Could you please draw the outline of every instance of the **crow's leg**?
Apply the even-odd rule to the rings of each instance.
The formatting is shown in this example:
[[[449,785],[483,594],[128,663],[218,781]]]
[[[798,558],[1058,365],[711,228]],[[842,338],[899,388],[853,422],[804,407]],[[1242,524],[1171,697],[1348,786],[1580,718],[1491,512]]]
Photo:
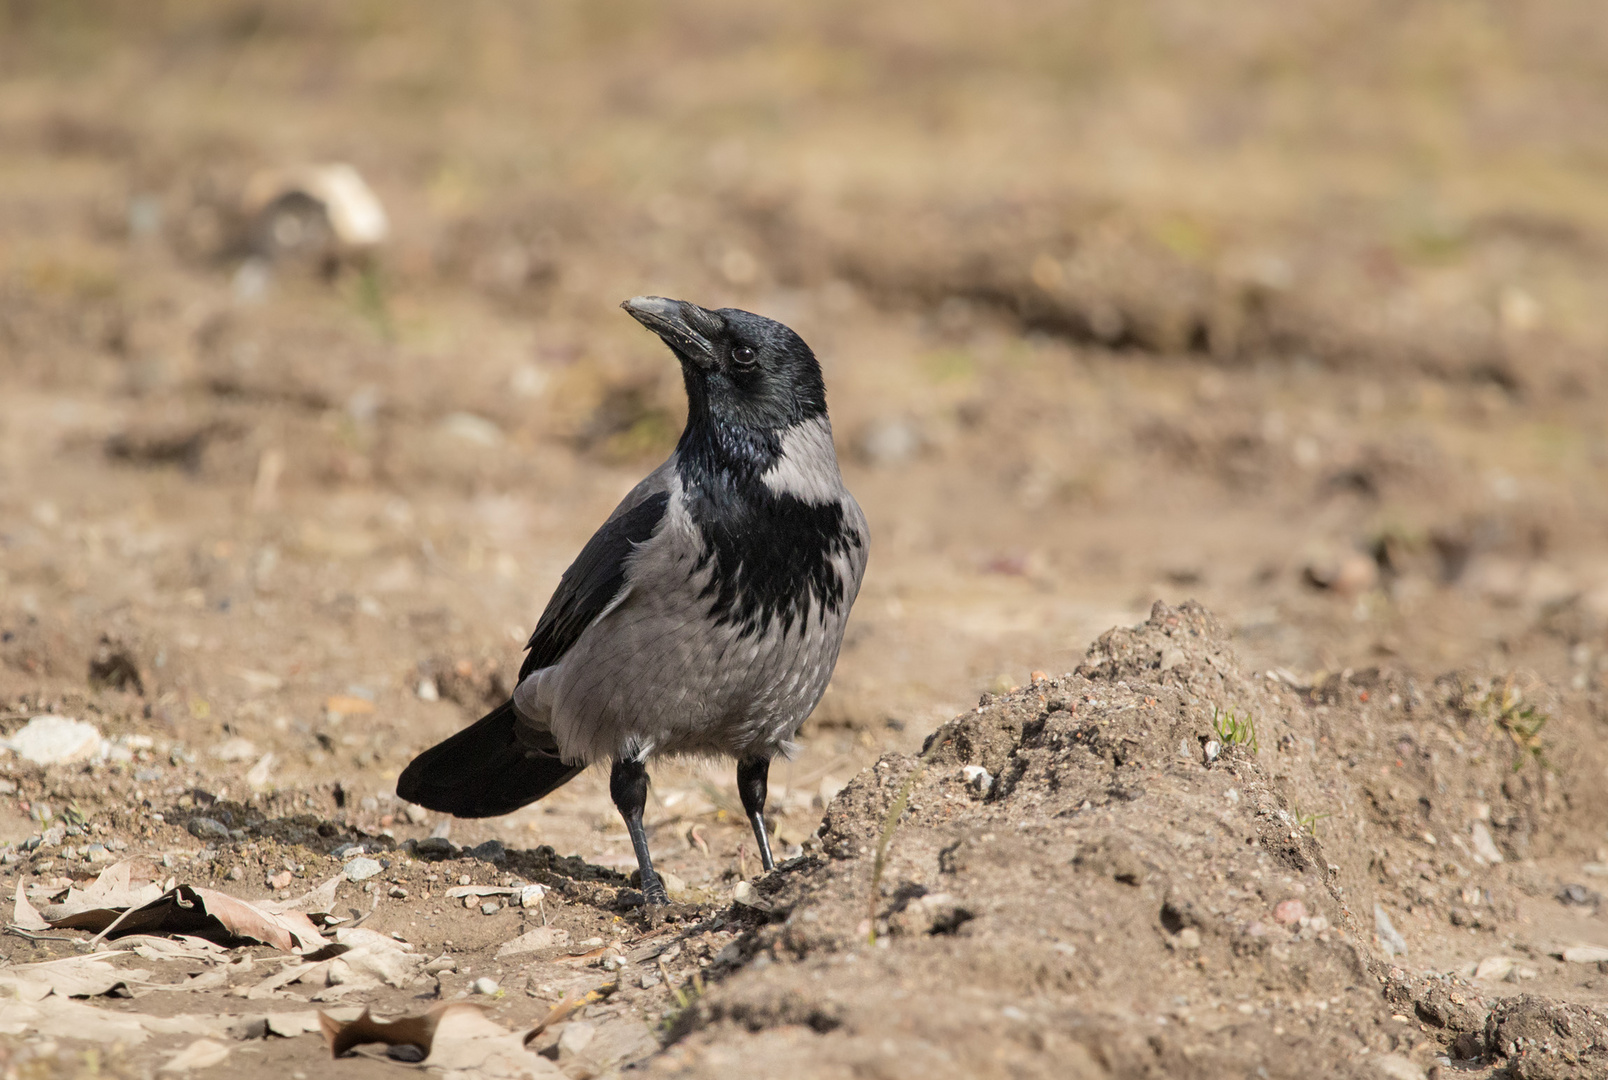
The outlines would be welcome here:
[[[669,904],[668,896],[660,877],[653,868],[642,818],[647,798],[649,779],[645,766],[640,760],[620,760],[613,765],[610,780],[611,798],[625,821],[639,866],[644,903],[651,905]]]
[[[763,816],[767,795],[768,768],[771,759],[755,757],[741,760],[738,765],[737,781],[742,804],[751,823],[759,849],[764,871],[771,872],[775,866]]]

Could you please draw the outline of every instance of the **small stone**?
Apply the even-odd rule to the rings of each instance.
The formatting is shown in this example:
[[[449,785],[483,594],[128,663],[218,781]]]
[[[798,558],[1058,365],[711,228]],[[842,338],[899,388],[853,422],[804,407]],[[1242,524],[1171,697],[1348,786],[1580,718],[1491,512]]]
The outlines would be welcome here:
[[[986,797],[990,792],[994,784],[994,777],[986,768],[976,765],[966,765],[961,770],[964,783],[971,792],[980,797]]]
[[[500,987],[497,981],[489,977],[479,977],[470,985],[474,993],[487,996],[494,996],[499,992]]]
[[[739,881],[733,889],[732,898],[735,903],[763,911],[772,911],[772,905],[761,897],[757,889],[750,883],[746,881]]]
[[[229,829],[216,819],[198,816],[190,819],[186,827],[189,833],[199,839],[206,841],[227,842],[230,838]]]
[[[484,902],[480,905],[480,909],[483,915],[494,915],[501,910],[501,906],[496,900],[492,900]]]
[[[1210,740],[1204,744],[1204,754],[1205,762],[1209,764],[1213,762],[1219,757],[1222,748],[1221,743],[1215,740]]]
[[[459,886],[468,886],[473,882],[469,874],[464,874],[459,876],[458,883]]]
[[[432,702],[439,700],[440,695],[438,686],[435,680],[429,677],[424,677],[418,683],[416,689],[416,695],[421,701]]]
[[[42,765],[67,764],[90,759],[102,750],[103,741],[99,732],[93,725],[66,717],[42,714],[33,718],[2,744],[24,759]]]
[[[1375,1072],[1384,1080],[1425,1080],[1426,1074],[1420,1066],[1408,1058],[1398,1054],[1389,1053],[1380,1055],[1374,1059]]]
[[[1608,948],[1592,945],[1576,945],[1563,949],[1561,956],[1565,962],[1572,963],[1593,964],[1608,961]]]
[[[282,870],[281,872],[267,877],[266,882],[267,886],[275,891],[288,888],[293,878],[291,871],[287,870]]]
[[[1304,902],[1298,899],[1289,899],[1278,904],[1274,909],[1273,917],[1276,922],[1282,925],[1290,925],[1298,923],[1307,916],[1307,910]]]
[[[1386,955],[1406,955],[1408,950],[1405,940],[1395,928],[1382,906],[1376,903],[1374,907],[1376,934]]]
[[[1502,980],[1511,972],[1516,962],[1512,958],[1500,956],[1492,956],[1484,959],[1479,962],[1474,972],[1474,978],[1482,980]]]
[[[115,856],[104,845],[97,843],[89,845],[84,851],[83,858],[90,863],[101,864],[113,862]]]
[[[377,875],[382,872],[383,868],[377,860],[366,857],[358,857],[347,863],[343,870],[343,874],[347,880],[354,882],[364,881]]]
[[[428,821],[430,812],[426,808],[413,804],[407,804],[403,812],[409,822],[415,825],[422,825]]]
[[[518,897],[520,906],[527,908],[535,908],[542,905],[548,888],[539,884],[531,884],[523,887]]]
[[[1201,947],[1201,937],[1199,931],[1193,927],[1185,927],[1174,936],[1174,943],[1178,949],[1193,950]]]
[[[486,841],[467,850],[466,854],[479,860],[496,864],[506,862],[507,858],[506,848],[500,841],[492,839]]]
[[[528,954],[550,949],[562,948],[569,943],[569,933],[561,928],[549,926],[542,926],[526,932],[506,942],[497,950],[496,957],[500,959]]]
[[[245,876],[245,872],[243,867],[237,865],[230,869],[228,875],[229,880],[234,881],[239,881],[243,880]]]
[[[596,1025],[583,1021],[572,1021],[566,1025],[557,1042],[558,1055],[561,1059],[575,1056],[583,1052],[592,1041],[596,1033]]]
[[[1471,839],[1473,848],[1476,855],[1487,863],[1494,864],[1499,864],[1504,861],[1504,857],[1495,843],[1491,833],[1485,823],[1481,821],[1475,821],[1471,827]]]
[[[449,840],[444,837],[436,837],[432,836],[418,840],[415,851],[420,858],[431,859],[441,859],[453,857],[457,850],[456,846]]]
[[[424,964],[424,972],[434,975],[446,972],[457,972],[457,960],[449,955],[444,954]]]
[[[605,971],[616,972],[629,966],[629,961],[623,956],[612,950],[608,950],[601,959],[601,965]]]
[[[399,885],[393,885],[389,891],[389,897],[396,899],[406,899],[409,894],[407,889]]]
[[[337,859],[345,859],[350,856],[362,855],[366,853],[364,845],[348,842],[337,846],[330,852],[331,856]]]

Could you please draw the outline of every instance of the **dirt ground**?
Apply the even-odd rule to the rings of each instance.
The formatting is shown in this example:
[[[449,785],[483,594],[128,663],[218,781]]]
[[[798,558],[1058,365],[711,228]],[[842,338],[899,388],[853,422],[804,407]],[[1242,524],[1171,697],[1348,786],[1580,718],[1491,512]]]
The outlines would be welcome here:
[[[1157,3],[547,4],[0,3],[0,738],[48,715],[92,724],[100,740],[58,765],[0,752],[0,881],[46,916],[118,865],[135,885],[204,887],[252,901],[306,902],[345,957],[303,962],[273,945],[138,944],[95,962],[86,930],[28,928],[20,906],[0,942],[0,1055],[6,1076],[380,1076],[416,1066],[367,1048],[333,1063],[313,1011],[401,1017],[460,1000],[485,1005],[425,1066],[487,1075],[898,1076],[1608,1076],[1608,748],[1607,198],[1599,176],[1607,28],[1592,5]],[[821,354],[844,472],[872,523],[873,557],[833,684],[771,790],[782,869],[761,879],[728,764],[661,763],[648,819],[656,856],[680,881],[667,914],[640,910],[629,842],[597,775],[503,820],[442,821],[390,796],[410,756],[502,700],[530,629],[565,565],[622,493],[673,445],[684,406],[674,363],[616,304],[643,292],[755,309],[792,324]],[[251,214],[250,191],[272,169],[350,162],[384,204],[390,235],[366,253],[295,243]]]

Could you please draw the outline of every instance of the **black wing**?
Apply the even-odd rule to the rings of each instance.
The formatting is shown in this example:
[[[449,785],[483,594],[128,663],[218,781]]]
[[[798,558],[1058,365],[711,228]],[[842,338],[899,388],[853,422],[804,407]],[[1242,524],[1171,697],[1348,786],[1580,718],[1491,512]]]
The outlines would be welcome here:
[[[662,490],[611,518],[596,532],[563,575],[527,646],[529,651],[518,676],[521,682],[532,672],[554,664],[574,645],[584,630],[616,599],[625,584],[626,570],[625,561],[636,546],[648,540],[664,516],[670,495]]]

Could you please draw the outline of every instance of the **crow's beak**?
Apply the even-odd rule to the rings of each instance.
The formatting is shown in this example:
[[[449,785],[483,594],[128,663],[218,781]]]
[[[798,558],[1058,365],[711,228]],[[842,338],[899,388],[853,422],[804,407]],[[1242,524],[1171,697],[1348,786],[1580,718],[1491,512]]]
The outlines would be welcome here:
[[[660,336],[677,355],[704,369],[714,368],[717,361],[715,349],[711,339],[725,330],[725,320],[718,315],[689,302],[657,297],[636,297],[623,302],[621,306],[640,323]]]

